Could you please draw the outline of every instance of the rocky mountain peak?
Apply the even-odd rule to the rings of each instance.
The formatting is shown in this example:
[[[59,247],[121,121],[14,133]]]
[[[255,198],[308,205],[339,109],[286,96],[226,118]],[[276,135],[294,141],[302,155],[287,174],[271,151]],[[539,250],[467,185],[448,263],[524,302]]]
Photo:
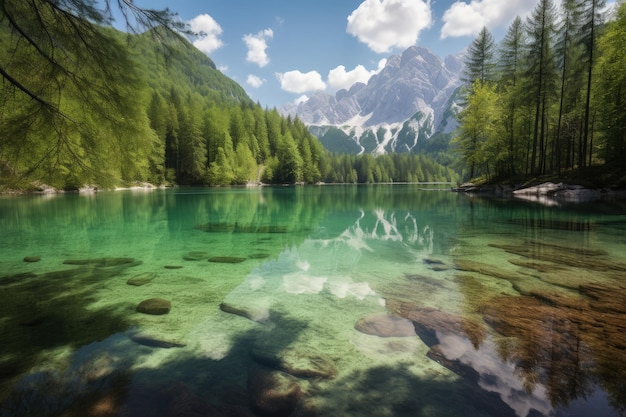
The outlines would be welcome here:
[[[391,56],[382,70],[370,78],[367,84],[357,83],[347,90],[340,90],[333,96],[323,93],[317,93],[305,102],[280,109],[285,113],[297,116],[306,124],[317,126],[317,132],[324,126],[335,126],[347,131],[377,130],[379,126],[400,125],[410,120],[412,126],[427,136],[432,135],[443,120],[451,96],[460,84],[462,61],[459,57],[450,56],[443,60],[425,47],[412,46],[400,54]],[[386,139],[393,146],[394,140]],[[380,153],[381,146],[376,147]]]

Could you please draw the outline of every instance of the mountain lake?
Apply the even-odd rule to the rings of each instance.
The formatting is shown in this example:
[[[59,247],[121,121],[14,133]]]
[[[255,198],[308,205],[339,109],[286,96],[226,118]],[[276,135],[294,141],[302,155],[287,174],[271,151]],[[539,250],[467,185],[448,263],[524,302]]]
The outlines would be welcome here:
[[[82,194],[0,196],[0,416],[411,416],[624,416],[626,409],[626,201],[611,200],[589,203],[544,205],[510,198],[483,197],[451,192],[449,184],[403,184],[399,185],[340,185],[240,188],[186,188],[116,191]]]

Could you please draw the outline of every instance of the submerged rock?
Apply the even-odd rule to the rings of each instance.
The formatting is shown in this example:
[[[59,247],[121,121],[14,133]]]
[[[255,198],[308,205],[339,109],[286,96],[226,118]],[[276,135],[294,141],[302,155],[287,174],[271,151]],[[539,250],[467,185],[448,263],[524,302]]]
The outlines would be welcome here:
[[[128,334],[128,335],[131,340],[136,343],[146,346],[150,347],[165,348],[167,349],[172,348],[178,348],[185,347],[187,344],[174,340],[166,340],[162,338],[157,336],[153,336],[142,332],[132,332]]]
[[[589,283],[581,285],[580,284],[579,291],[593,300],[590,304],[593,309],[600,312],[604,312],[626,314],[626,288],[622,287],[603,285],[596,283]]]
[[[189,252],[183,256],[183,259],[189,261],[197,261],[207,259],[209,256],[208,252],[202,251],[193,251]]]
[[[136,308],[138,312],[151,315],[161,315],[169,313],[171,308],[171,302],[167,300],[159,298],[153,298],[142,301]]]
[[[69,259],[64,261],[63,264],[72,265],[92,265],[100,267],[105,267],[135,264],[135,258],[125,258],[107,257],[105,258],[81,259]]]
[[[269,257],[270,255],[267,253],[256,253],[248,255],[248,258],[253,259],[264,259]]]
[[[428,257],[430,258],[425,258],[423,259],[423,263],[427,265],[431,270],[439,272],[454,269],[454,266],[452,265],[447,264],[443,261],[439,259]]]
[[[244,306],[237,306],[230,303],[224,301],[220,305],[220,309],[224,312],[240,316],[256,322],[263,322],[269,319],[269,310],[265,308],[256,308]]]
[[[217,257],[212,257],[208,259],[209,262],[220,263],[239,263],[243,262],[247,259],[242,257],[226,256],[215,256]]]
[[[366,334],[381,337],[409,337],[416,336],[415,328],[410,320],[400,317],[383,314],[364,316],[363,318],[359,319],[355,325],[355,329],[360,332]]]
[[[597,251],[588,249],[568,248],[563,246],[553,245],[548,245],[533,241],[520,244],[489,244],[489,246],[503,250],[506,252],[530,259],[577,268],[603,272],[609,272],[613,271],[622,272],[626,272],[626,264],[615,262],[607,256],[605,256],[603,251]]]
[[[429,347],[439,343],[437,332],[448,333],[467,338],[471,342],[474,347],[479,347],[485,337],[485,330],[482,324],[473,318],[465,317],[433,308],[425,308],[416,306],[406,303],[389,303],[388,308],[396,314],[413,322],[417,334],[424,342]]]
[[[253,359],[260,364],[272,368],[280,370],[294,376],[304,378],[318,378],[333,379],[337,373],[337,369],[333,360],[328,356],[309,346],[301,346],[303,345],[281,349],[271,346],[255,346],[250,353]]]
[[[454,260],[457,268],[457,269],[462,271],[469,272],[476,272],[485,275],[514,282],[520,278],[517,274],[495,266],[471,260],[463,259]]]
[[[589,383],[600,383],[615,399],[624,394],[622,382],[626,376],[623,365],[626,361],[626,325],[624,321],[623,307],[626,300],[626,288],[616,287],[599,289],[595,284],[580,289],[587,296],[586,300],[576,295],[568,296],[563,293],[538,292],[532,296],[505,296],[495,297],[481,309],[485,322],[501,335],[515,341],[499,347],[504,359],[516,363],[517,373],[533,384],[540,382],[544,384],[552,398],[572,398],[571,387],[583,388]]]
[[[23,261],[29,263],[39,262],[41,259],[41,257],[39,256],[27,256],[23,258]]]
[[[176,269],[181,269],[184,267],[181,265],[165,265],[164,268],[167,269],[173,270]]]
[[[281,372],[270,372],[258,370],[249,375],[248,384],[251,406],[253,410],[261,416],[282,417],[286,417],[292,414],[304,393],[296,379]]]
[[[147,284],[157,277],[157,274],[152,272],[147,272],[136,275],[127,280],[127,284],[130,285],[137,286],[141,286]]]
[[[205,232],[250,233],[287,233],[289,230],[285,226],[269,225],[241,224],[237,223],[221,223],[217,222],[215,223],[207,223],[195,226],[195,228]]]

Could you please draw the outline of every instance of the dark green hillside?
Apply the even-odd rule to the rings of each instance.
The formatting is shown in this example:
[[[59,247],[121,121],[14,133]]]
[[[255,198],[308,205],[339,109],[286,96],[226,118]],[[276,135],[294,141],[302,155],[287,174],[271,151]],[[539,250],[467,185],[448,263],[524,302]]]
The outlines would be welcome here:
[[[150,32],[146,32],[128,39],[130,51],[137,63],[139,72],[143,74],[150,88],[166,92],[174,83],[182,90],[193,91],[215,103],[221,102],[225,104],[244,103],[253,104],[241,86],[220,72],[211,59],[188,43],[175,39],[170,39],[167,46],[163,47],[162,42]]]

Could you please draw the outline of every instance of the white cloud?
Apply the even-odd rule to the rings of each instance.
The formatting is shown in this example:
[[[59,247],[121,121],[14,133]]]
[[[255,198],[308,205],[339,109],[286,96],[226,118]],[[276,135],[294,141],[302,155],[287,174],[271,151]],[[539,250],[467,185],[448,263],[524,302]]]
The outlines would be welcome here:
[[[454,3],[445,11],[442,19],[444,23],[440,36],[443,39],[449,37],[453,37],[470,36],[478,34],[483,27],[492,28],[508,25],[516,16],[525,17],[535,6],[535,2],[531,2],[527,0],[472,0],[468,3],[458,1]]]
[[[421,31],[430,27],[433,21],[430,0],[365,0],[348,16],[347,32],[357,38],[375,52],[380,53],[385,53],[396,47],[406,48],[415,44]]]
[[[201,35],[192,43],[196,48],[205,53],[209,54],[223,46],[223,41],[219,38],[223,31],[220,25],[208,14],[202,14],[197,16],[189,21],[190,29],[195,32],[199,33]]]
[[[329,71],[328,78],[328,85],[335,90],[348,89],[357,82],[365,83],[366,84],[372,76],[380,72],[384,67],[386,63],[387,59],[381,59],[376,70],[369,71],[362,65],[357,65],[352,71],[346,71],[345,66],[341,65]]]
[[[218,66],[217,69],[223,73],[224,73],[228,72],[229,68],[229,67],[225,65],[220,65],[222,66]]]
[[[306,92],[322,90],[326,89],[326,84],[324,83],[320,74],[316,71],[312,71],[305,73],[296,70],[283,73],[275,73],[281,85],[281,89],[288,92],[301,94]]]
[[[259,77],[255,75],[249,74],[246,81],[247,84],[254,88],[258,88],[262,86],[266,81],[266,80]]]
[[[273,38],[273,33],[272,29],[266,29],[255,34],[247,34],[242,38],[248,49],[246,60],[255,63],[261,67],[266,66],[270,61],[266,51],[268,47],[267,40]]]

